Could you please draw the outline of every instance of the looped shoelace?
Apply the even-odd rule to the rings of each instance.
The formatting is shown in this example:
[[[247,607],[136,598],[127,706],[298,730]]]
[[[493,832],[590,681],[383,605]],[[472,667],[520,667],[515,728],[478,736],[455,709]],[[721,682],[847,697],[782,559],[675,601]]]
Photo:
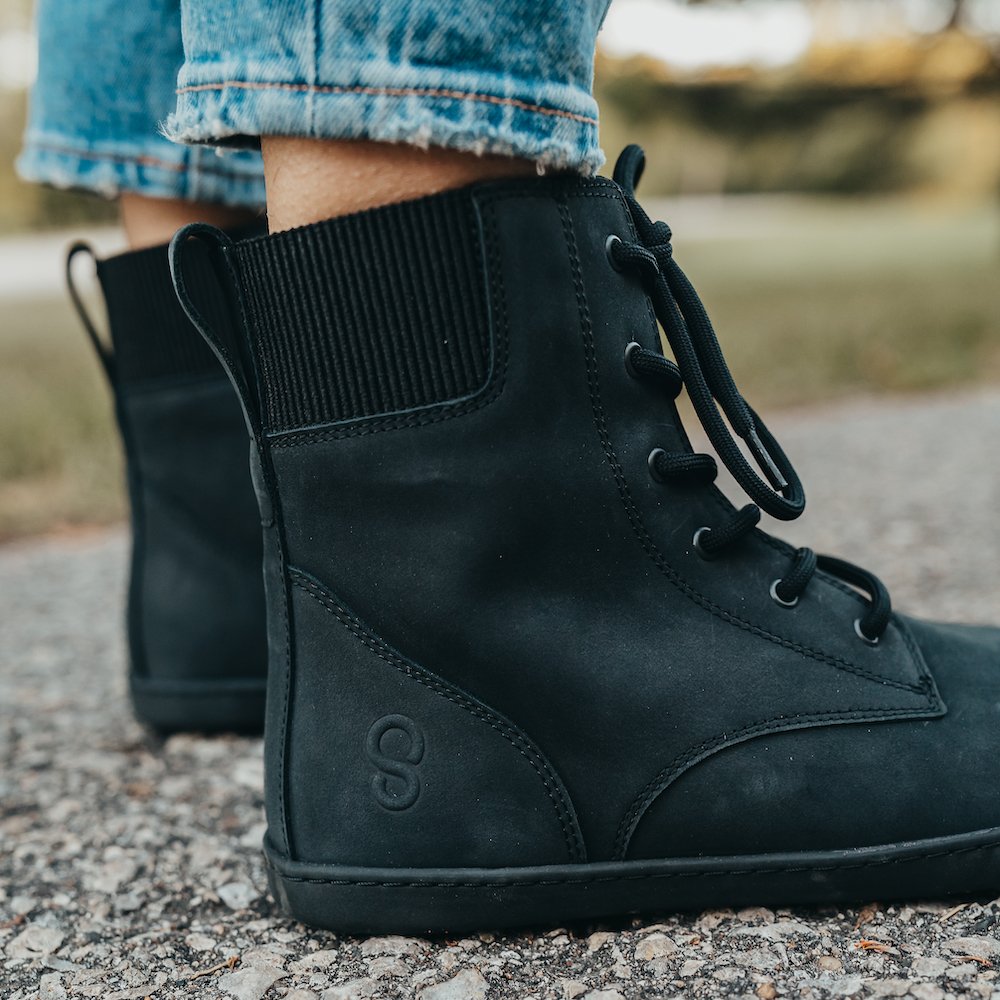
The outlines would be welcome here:
[[[685,387],[697,416],[720,458],[752,502],[734,513],[725,524],[699,529],[693,542],[701,555],[712,559],[744,537],[759,524],[762,510],[781,520],[795,520],[805,508],[805,494],[798,474],[773,435],[738,391],[700,297],[673,258],[671,229],[665,222],[653,222],[638,203],[634,193],[645,163],[643,151],[635,145],[625,148],[616,165],[613,177],[625,195],[639,239],[630,243],[616,235],[608,236],[606,251],[614,267],[640,275],[677,362],[630,342],[624,355],[627,368],[636,378],[655,379],[674,400]],[[801,548],[794,553],[788,572],[771,586],[771,596],[785,608],[796,605],[818,568],[870,594],[870,604],[865,614],[855,621],[855,631],[862,640],[875,645],[887,627],[891,616],[891,602],[887,589],[875,575],[850,563]],[[670,453],[656,447],[649,455],[649,469],[655,479],[684,485],[708,486],[717,478],[717,462],[708,454]],[[746,446],[765,478],[761,477],[744,456],[729,427]]]

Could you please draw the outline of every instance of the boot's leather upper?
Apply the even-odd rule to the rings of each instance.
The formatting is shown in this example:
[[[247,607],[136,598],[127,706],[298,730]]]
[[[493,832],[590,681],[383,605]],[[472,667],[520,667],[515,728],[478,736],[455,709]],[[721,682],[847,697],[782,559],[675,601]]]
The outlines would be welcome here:
[[[107,307],[112,346],[104,347],[86,316],[82,314],[111,383],[125,452],[133,537],[128,609],[128,635],[132,683],[196,697],[201,686],[207,699],[226,686],[261,688],[267,673],[259,516],[247,468],[248,436],[236,395],[219,363],[181,309],[171,284],[165,247],[160,246],[96,262]],[[224,306],[207,272],[199,284],[221,322]],[[237,712],[233,724],[245,725]]]
[[[709,559],[693,541],[699,529],[731,525],[736,510],[701,474],[665,478],[650,466],[651,451],[683,456],[691,450],[664,378],[642,378],[625,356],[629,343],[660,355],[654,282],[663,260],[626,268],[609,243],[643,248],[629,192],[612,180],[559,177],[479,186],[222,249],[243,306],[251,358],[216,337],[241,392],[258,447],[256,479],[265,521],[271,660],[267,757],[269,840],[275,852],[309,862],[398,867],[484,867],[858,846],[1000,825],[992,753],[1000,704],[997,633],[886,619],[874,645],[855,626],[871,620],[874,596],[851,585],[753,526]],[[793,608],[771,596],[792,566],[807,580]],[[871,590],[882,585],[846,567],[850,582]]]

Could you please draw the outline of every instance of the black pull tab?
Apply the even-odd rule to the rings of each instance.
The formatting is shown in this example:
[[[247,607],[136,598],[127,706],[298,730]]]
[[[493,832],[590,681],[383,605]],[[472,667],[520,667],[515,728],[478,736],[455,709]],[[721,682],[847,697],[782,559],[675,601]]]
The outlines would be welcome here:
[[[630,144],[623,149],[618,158],[613,173],[613,179],[629,196],[633,196],[643,174],[645,165],[645,155],[641,147],[635,144]]]
[[[73,278],[73,261],[81,254],[86,254],[97,268],[97,258],[92,247],[85,242],[80,241],[73,244],[68,250],[65,265],[66,282],[70,299],[93,346],[106,375],[111,383],[115,384],[116,372],[115,358],[112,347],[102,338],[85,305]]]
[[[179,230],[171,240],[168,250],[168,260],[174,287],[180,303],[189,319],[218,358],[236,390],[251,436],[256,440],[260,437],[261,421],[255,367],[242,323],[234,276],[227,256],[234,244],[230,237],[220,229],[204,223],[192,223]],[[228,315],[213,327],[199,306],[195,289],[199,284],[204,288],[206,278],[213,279],[222,291]]]

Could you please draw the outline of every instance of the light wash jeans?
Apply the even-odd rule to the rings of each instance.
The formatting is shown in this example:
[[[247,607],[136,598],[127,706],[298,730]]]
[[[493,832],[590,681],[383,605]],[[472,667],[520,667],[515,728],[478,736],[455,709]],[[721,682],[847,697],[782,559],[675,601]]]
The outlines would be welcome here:
[[[258,144],[261,135],[370,139],[531,158],[542,166],[592,172],[603,162],[597,134],[597,107],[591,92],[596,37],[609,0],[130,0],[38,0],[40,63],[19,170],[24,179],[113,195],[123,192],[260,207],[264,196]]]

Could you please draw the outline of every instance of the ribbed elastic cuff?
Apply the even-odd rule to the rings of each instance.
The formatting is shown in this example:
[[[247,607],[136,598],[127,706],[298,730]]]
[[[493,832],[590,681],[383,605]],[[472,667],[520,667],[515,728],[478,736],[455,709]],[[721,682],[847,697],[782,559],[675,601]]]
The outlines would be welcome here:
[[[216,357],[186,316],[177,298],[169,270],[166,244],[146,249],[124,253],[98,262],[97,271],[104,292],[115,359],[116,378],[119,382],[130,383],[174,377],[224,375]],[[207,317],[225,317],[229,309],[224,292],[206,261],[204,266],[191,266],[189,283]],[[264,230],[262,223],[240,231],[236,236],[255,236]]]
[[[269,430],[282,430],[398,412],[464,397],[485,384],[489,358],[489,315],[478,220],[470,188],[411,202],[377,209],[238,244],[235,250],[242,296],[263,375],[266,420]]]

